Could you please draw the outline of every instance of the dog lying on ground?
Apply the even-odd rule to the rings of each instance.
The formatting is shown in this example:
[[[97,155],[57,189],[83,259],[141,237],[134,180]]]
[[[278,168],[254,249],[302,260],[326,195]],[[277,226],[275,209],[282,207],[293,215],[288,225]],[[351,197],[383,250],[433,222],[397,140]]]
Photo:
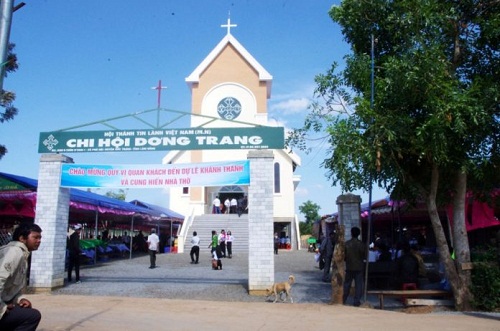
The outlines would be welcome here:
[[[274,283],[270,289],[267,289],[267,301],[273,295],[274,295],[274,299],[273,303],[277,303],[278,297],[285,303],[288,297],[290,298],[290,302],[293,303],[293,299],[291,295],[291,288],[292,286],[295,282],[295,277],[291,274],[286,282]],[[285,300],[281,299],[283,293],[285,293]]]

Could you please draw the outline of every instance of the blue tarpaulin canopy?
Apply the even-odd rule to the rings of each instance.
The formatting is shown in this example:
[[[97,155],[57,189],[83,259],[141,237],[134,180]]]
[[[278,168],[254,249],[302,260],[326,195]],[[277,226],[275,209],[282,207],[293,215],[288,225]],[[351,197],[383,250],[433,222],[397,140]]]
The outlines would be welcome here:
[[[184,217],[166,208],[148,204],[136,200],[131,203],[94,193],[71,188],[70,191],[70,199],[71,207],[75,209],[86,210],[97,210],[101,213],[107,213],[121,215],[136,215],[151,218],[159,219],[167,217],[176,218],[183,220]],[[13,191],[8,189],[10,187],[15,187],[15,192],[17,200],[22,200],[23,195],[26,195],[26,203],[31,203],[34,217],[34,209],[33,192],[37,190],[38,185],[38,181],[34,179],[0,172],[0,177],[3,181],[2,189],[0,192],[0,201],[2,198],[2,194],[12,196]],[[9,182],[16,184],[9,186]],[[28,194],[30,194],[30,198],[28,200]]]
[[[173,211],[167,208],[144,202],[137,200],[134,200],[129,203],[139,206],[161,213],[161,216],[170,218],[177,219],[180,221],[184,221],[184,216]]]

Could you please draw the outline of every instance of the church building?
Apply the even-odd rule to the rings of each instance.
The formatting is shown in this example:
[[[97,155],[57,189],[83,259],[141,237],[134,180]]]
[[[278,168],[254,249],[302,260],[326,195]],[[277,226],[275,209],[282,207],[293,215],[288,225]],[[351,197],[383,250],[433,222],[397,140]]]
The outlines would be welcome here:
[[[228,19],[227,24],[220,26],[227,28],[227,34],[203,60],[186,79],[191,95],[191,127],[216,128],[268,126],[268,101],[271,97],[272,76],[236,39],[231,33],[231,28],[236,26]],[[295,168],[300,165],[300,158],[288,150],[273,150],[274,162],[274,172],[269,174],[274,183],[274,229],[282,236],[293,236],[297,234],[298,222],[295,213],[295,190],[300,181],[300,176],[294,175]],[[187,216],[213,214],[213,200],[218,196],[222,204],[226,199],[247,197],[248,186],[212,186],[210,187],[170,187],[170,209]],[[194,150],[192,151],[171,151],[163,159],[163,164],[176,164],[247,160],[248,150]]]

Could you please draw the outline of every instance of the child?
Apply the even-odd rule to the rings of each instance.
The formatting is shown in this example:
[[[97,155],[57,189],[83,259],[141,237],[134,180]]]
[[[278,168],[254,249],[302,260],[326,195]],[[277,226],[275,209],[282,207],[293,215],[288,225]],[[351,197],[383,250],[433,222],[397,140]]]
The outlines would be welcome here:
[[[219,246],[217,246],[217,247],[213,252],[212,266],[213,270],[222,270],[222,263],[221,259],[222,255],[222,252]]]

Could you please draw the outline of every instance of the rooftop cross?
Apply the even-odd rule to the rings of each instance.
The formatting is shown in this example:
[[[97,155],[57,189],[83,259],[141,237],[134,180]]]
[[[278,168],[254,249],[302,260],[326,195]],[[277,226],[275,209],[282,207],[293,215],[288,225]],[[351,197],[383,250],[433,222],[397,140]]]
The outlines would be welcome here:
[[[227,22],[227,24],[224,24],[220,26],[223,28],[227,28],[227,33],[229,36],[230,32],[231,27],[237,27],[237,25],[235,24],[231,24],[230,21],[230,17],[228,17]]]
[[[163,89],[167,89],[167,87],[166,86],[162,86],[161,84],[161,80],[159,80],[158,86],[154,87],[153,87],[150,89],[157,90],[158,90],[158,106],[156,107],[160,108],[161,102],[161,90]]]

